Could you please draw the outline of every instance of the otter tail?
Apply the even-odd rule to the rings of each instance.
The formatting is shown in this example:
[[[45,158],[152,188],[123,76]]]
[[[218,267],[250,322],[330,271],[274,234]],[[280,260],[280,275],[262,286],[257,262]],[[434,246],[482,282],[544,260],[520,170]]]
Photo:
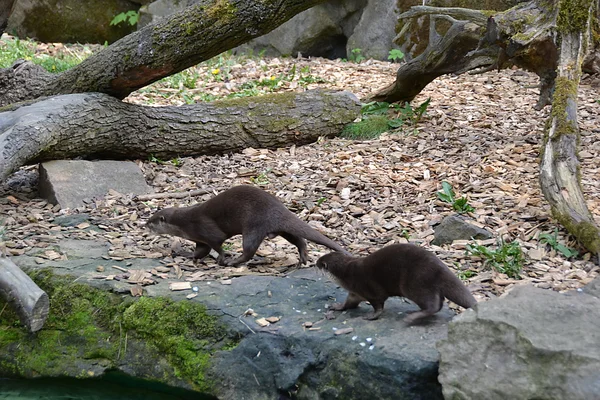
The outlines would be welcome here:
[[[465,308],[470,308],[477,304],[476,300],[469,290],[462,282],[448,267],[444,265],[445,270],[444,278],[444,282],[442,286],[442,293],[446,298],[459,305]]]
[[[313,242],[319,244],[323,245],[335,251],[341,252],[346,255],[352,255],[341,246],[335,242],[314,229],[307,223],[301,220],[298,220],[302,222],[302,227],[297,231],[289,232],[297,236],[303,237],[305,239]]]

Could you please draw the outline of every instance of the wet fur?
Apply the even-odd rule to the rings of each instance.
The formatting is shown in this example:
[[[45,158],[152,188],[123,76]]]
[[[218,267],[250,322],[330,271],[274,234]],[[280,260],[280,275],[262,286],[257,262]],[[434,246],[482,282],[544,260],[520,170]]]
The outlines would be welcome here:
[[[267,237],[272,238],[279,235],[297,247],[302,265],[307,262],[307,252],[305,239],[328,247],[333,250],[349,254],[339,245],[315,230],[289,210],[274,196],[258,188],[247,185],[240,185],[227,190],[204,203],[188,207],[174,208],[167,208],[157,212],[148,220],[147,227],[155,233],[178,236],[196,242],[194,258],[201,259],[208,255],[212,247],[219,255],[217,260],[220,265],[236,265],[249,260],[253,257],[263,240]],[[241,233],[243,241],[243,255],[226,263],[222,245],[224,240]]]
[[[330,253],[317,260],[317,267],[333,276],[338,283],[350,293],[343,304],[333,304],[333,310],[343,310],[355,308],[363,301],[369,301],[375,311],[365,319],[376,319],[381,315],[386,298],[393,296],[401,296],[413,301],[422,309],[407,316],[404,320],[410,323],[438,312],[442,308],[444,297],[465,308],[470,308],[476,304],[476,300],[460,280],[435,254],[413,244],[395,244],[383,248],[364,258],[353,257],[338,253]]]

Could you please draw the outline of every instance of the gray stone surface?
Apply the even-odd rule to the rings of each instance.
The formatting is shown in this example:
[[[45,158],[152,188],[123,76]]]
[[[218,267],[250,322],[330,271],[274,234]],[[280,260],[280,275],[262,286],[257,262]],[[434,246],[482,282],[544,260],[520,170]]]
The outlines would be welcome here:
[[[432,242],[433,244],[438,245],[450,243],[455,240],[468,240],[472,238],[477,239],[488,239],[492,237],[492,234],[486,230],[470,224],[461,217],[456,215],[452,215],[443,219],[441,223],[434,229],[434,238]]]
[[[132,194],[136,195],[149,193],[153,190],[146,184],[144,176],[138,166],[134,162],[120,161],[95,161],[73,160],[57,160],[40,164],[39,173],[39,195],[54,204],[58,204],[63,208],[75,208],[83,205],[85,200],[90,200],[97,196],[103,196],[111,189],[123,194]]]
[[[600,298],[600,276],[597,276],[593,281],[588,284],[583,288],[583,292],[590,295]]]
[[[338,314],[335,320],[324,319],[325,305],[345,298],[346,291],[338,287],[314,268],[305,268],[296,271],[285,277],[263,276],[256,275],[233,278],[231,286],[212,281],[195,282],[199,295],[190,301],[184,297],[192,291],[174,292],[168,289],[168,281],[160,280],[158,284],[144,287],[146,296],[167,296],[177,300],[201,302],[224,322],[232,334],[242,338],[235,350],[216,352],[211,362],[210,378],[217,383],[217,397],[224,399],[275,399],[279,398],[320,399],[442,399],[441,388],[437,380],[438,356],[435,343],[446,337],[447,324],[454,314],[446,307],[427,324],[409,327],[402,320],[405,312],[419,309],[416,305],[397,298],[388,299],[383,315],[375,322],[362,319],[371,309],[365,303],[356,310]],[[60,239],[53,244],[67,259],[38,264],[33,253],[13,258],[21,268],[52,267],[55,272],[75,276],[79,283],[86,283],[102,289],[127,294],[132,286],[123,281],[92,279],[98,266],[103,265],[106,271],[115,271],[113,264],[125,268],[149,268],[161,265],[159,260],[136,259],[120,261],[101,258],[107,255],[108,246],[102,242],[86,240]],[[97,360],[79,360],[76,368],[93,370],[99,375],[103,371]],[[280,322],[262,328],[255,322],[257,317],[281,316]],[[120,369],[136,375],[141,373],[139,366],[131,367],[124,362]],[[353,333],[336,336],[333,329],[353,328]],[[318,330],[306,330],[302,324],[308,321],[315,323]],[[256,317],[242,315],[250,307],[257,313]],[[161,375],[155,370],[150,376]]]
[[[142,0],[101,0],[91,1],[69,0],[16,0],[14,8],[8,22],[7,33],[15,35],[23,39],[32,38],[45,42],[90,43],[103,43],[107,41],[111,43],[135,30],[129,23],[122,23],[118,25],[110,25],[111,20],[120,13],[138,9]]]
[[[587,400],[600,398],[600,298],[576,291],[563,294],[530,286],[517,286],[506,297],[478,304],[474,309],[468,310],[449,324],[448,339],[437,344],[441,357],[439,371],[444,397],[448,399],[515,399],[544,399]]]
[[[392,42],[396,35],[395,28],[399,14],[396,5],[397,0],[370,0],[364,9],[357,25],[348,40],[346,48],[348,54],[351,54],[352,50],[357,48],[361,49],[361,54],[367,58],[371,58],[381,60],[387,60],[390,50],[394,48],[400,48]]]

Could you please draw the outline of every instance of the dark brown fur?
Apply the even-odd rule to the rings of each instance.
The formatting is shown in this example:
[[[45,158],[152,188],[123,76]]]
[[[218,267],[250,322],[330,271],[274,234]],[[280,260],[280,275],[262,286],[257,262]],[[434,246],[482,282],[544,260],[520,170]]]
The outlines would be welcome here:
[[[375,311],[365,319],[377,319],[383,311],[384,303],[388,297],[397,296],[408,298],[417,304],[422,310],[406,316],[404,320],[409,323],[434,314],[442,308],[444,297],[465,308],[470,308],[476,304],[476,300],[464,285],[443,262],[431,252],[412,244],[395,244],[383,248],[364,258],[353,257],[338,253],[330,253],[317,260],[317,267],[331,274],[341,286],[350,291],[344,304],[333,304],[333,310],[343,310],[355,308],[363,301],[369,301]]]
[[[248,185],[234,187],[201,204],[188,207],[164,209],[155,213],[147,222],[147,228],[159,234],[169,234],[191,240],[197,243],[193,258],[202,259],[213,249],[219,253],[218,261],[219,265],[236,265],[249,260],[253,257],[265,237],[281,236],[298,248],[301,263],[305,264],[307,260],[306,239],[326,246],[334,250],[347,253],[342,247],[315,230],[289,210],[274,196],[258,188]],[[222,244],[226,239],[241,233],[243,241],[243,254],[236,259],[226,263]]]

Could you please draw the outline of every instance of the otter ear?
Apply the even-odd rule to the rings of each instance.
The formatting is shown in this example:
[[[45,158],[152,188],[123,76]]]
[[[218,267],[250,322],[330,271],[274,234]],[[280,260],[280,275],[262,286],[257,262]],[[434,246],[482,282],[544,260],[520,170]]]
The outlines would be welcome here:
[[[326,262],[322,262],[322,268],[324,269],[328,269],[327,263]]]
[[[160,217],[160,221],[162,222],[166,222],[166,219],[164,215],[161,215]]]

